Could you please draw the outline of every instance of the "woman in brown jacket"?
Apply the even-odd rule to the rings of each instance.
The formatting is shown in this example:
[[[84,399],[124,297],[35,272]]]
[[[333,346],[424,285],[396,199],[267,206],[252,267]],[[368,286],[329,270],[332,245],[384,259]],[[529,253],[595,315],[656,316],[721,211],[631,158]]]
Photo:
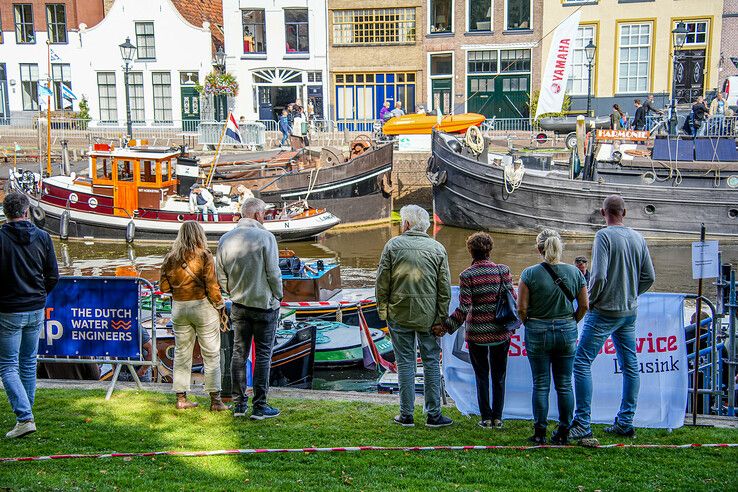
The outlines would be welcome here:
[[[221,411],[229,409],[221,402],[220,333],[220,311],[224,312],[224,303],[216,277],[214,257],[207,247],[207,240],[202,226],[195,221],[188,221],[183,223],[169,253],[165,256],[161,270],[160,289],[164,292],[171,292],[173,296],[172,314],[175,339],[175,351],[173,377],[173,387],[177,395],[176,409],[184,409],[196,407],[198,403],[187,400],[186,393],[190,388],[193,350],[195,339],[199,342],[204,363],[205,387],[211,398],[210,411]]]

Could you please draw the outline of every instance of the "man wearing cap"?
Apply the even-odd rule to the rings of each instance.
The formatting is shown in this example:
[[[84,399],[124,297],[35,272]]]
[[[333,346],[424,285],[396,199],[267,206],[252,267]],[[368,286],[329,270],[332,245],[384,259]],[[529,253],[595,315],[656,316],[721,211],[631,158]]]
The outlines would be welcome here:
[[[212,212],[214,217],[214,221],[218,223],[218,212],[214,202],[214,196],[203,185],[195,184],[189,189],[191,190],[189,200],[190,213],[196,213],[196,211],[202,211],[203,219],[204,221],[208,221],[208,211]]]
[[[584,277],[587,285],[589,284],[590,278],[590,273],[588,269],[588,259],[584,256],[580,256],[575,258],[575,265],[580,271]]]

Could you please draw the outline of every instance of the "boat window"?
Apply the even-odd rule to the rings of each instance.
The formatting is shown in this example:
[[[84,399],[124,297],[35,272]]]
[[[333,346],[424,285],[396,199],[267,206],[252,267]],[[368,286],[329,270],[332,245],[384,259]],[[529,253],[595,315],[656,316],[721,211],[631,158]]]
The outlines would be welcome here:
[[[171,168],[169,159],[161,162],[162,170],[162,181],[168,181],[171,179],[170,172],[170,168]]]
[[[118,160],[118,181],[133,181],[133,162],[129,160]]]
[[[103,179],[112,180],[112,164],[109,158],[103,157],[95,158],[95,165],[96,173],[95,177],[98,179]]]
[[[143,160],[140,164],[140,182],[151,183],[156,183],[156,170],[154,161],[148,160]]]

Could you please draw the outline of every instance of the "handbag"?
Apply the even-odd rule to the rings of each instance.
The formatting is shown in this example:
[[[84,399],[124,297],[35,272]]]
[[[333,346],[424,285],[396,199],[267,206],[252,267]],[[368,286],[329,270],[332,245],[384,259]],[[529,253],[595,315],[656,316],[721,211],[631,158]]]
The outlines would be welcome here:
[[[554,282],[564,295],[569,302],[572,303],[572,311],[575,312],[573,302],[576,298],[564,283],[563,281],[548,263],[542,261],[541,265],[551,277]]]
[[[518,316],[516,301],[511,291],[501,283],[500,291],[498,294],[494,324],[498,327],[500,331],[507,332],[514,332],[522,323]],[[498,265],[498,275],[503,276],[500,268]]]
[[[224,306],[223,308],[217,309],[219,313],[219,317],[220,329],[223,332],[229,331],[230,328],[229,323],[229,317]],[[187,263],[183,263],[182,266],[183,270],[202,288],[205,290],[207,289],[201,279],[195,275],[189,267]],[[211,304],[212,306],[212,301],[208,300]]]

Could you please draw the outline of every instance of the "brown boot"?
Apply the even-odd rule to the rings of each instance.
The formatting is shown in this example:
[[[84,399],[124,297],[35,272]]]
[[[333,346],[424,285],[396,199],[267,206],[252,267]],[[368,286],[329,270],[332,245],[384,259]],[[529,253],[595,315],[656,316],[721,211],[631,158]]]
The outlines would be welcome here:
[[[231,408],[224,404],[221,398],[220,392],[212,392],[210,394],[211,400],[210,411],[216,412],[225,411],[229,410]]]
[[[176,393],[177,398],[176,407],[178,410],[182,410],[192,408],[198,407],[198,402],[189,401],[186,397],[186,392]]]

